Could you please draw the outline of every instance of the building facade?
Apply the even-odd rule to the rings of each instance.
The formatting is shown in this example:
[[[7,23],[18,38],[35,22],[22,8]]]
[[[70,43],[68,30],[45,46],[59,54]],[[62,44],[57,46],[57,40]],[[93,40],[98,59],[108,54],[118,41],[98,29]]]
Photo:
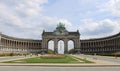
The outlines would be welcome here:
[[[101,54],[108,53],[120,52],[120,33],[110,36],[107,37],[94,39],[80,40],[80,34],[78,30],[74,32],[68,32],[65,27],[64,24],[60,23],[59,22],[59,26],[58,24],[57,27],[53,32],[49,32],[43,31],[42,36],[42,40],[25,39],[12,37],[5,35],[1,33],[0,34],[0,54],[5,53],[15,53],[22,54],[37,53],[37,54],[40,53],[47,53],[48,51],[48,42],[51,40],[55,41],[54,42],[54,53],[57,54],[58,52],[58,41],[62,40],[64,43],[64,52],[66,55],[69,51],[68,50],[68,41],[71,40],[74,42],[74,53],[86,53],[90,54],[97,53]]]

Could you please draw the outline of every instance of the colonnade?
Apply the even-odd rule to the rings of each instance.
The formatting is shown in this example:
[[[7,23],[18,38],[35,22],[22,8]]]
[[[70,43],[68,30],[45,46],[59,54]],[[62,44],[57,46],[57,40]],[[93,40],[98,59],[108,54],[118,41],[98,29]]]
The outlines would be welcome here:
[[[0,49],[1,53],[12,53],[10,52],[17,53],[22,53],[20,52],[25,53],[39,53],[41,50],[40,51],[41,47],[41,40],[37,40],[23,39],[19,39],[13,38],[3,35],[0,37]]]
[[[81,52],[84,53],[109,53],[120,52],[120,37],[110,37],[112,38],[98,39],[85,40],[81,40]]]

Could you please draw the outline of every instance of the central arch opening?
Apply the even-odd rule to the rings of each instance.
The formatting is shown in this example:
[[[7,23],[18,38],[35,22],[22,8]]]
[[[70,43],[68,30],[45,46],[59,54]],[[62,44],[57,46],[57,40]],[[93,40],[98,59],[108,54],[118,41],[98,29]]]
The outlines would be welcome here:
[[[59,40],[58,43],[58,54],[64,54],[64,41],[63,40]]]

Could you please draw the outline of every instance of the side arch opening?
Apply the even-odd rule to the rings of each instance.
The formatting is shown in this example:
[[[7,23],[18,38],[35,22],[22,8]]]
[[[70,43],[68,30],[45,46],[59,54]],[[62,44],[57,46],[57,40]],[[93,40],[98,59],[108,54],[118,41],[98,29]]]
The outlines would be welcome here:
[[[48,43],[48,54],[54,54],[54,41],[53,40],[49,40]]]
[[[69,54],[73,54],[74,52],[74,41],[73,40],[69,40],[68,43],[68,50]]]

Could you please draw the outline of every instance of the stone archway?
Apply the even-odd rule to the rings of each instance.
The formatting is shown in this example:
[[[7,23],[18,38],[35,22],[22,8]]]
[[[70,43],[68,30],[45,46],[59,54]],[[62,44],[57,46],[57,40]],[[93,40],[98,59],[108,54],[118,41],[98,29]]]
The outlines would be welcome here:
[[[54,42],[54,53],[57,54],[58,52],[58,42],[59,40],[63,40],[64,42],[64,54],[68,54],[68,42],[69,40],[73,40],[74,42],[74,51],[75,53],[79,53],[80,51],[80,34],[78,30],[75,32],[68,32],[65,27],[65,26],[60,23],[59,22],[59,26],[58,24],[56,30],[53,31],[55,32],[47,32],[43,31],[42,36],[42,52],[43,52],[47,53],[48,51],[48,45],[47,47],[48,43],[47,42],[52,39]]]

